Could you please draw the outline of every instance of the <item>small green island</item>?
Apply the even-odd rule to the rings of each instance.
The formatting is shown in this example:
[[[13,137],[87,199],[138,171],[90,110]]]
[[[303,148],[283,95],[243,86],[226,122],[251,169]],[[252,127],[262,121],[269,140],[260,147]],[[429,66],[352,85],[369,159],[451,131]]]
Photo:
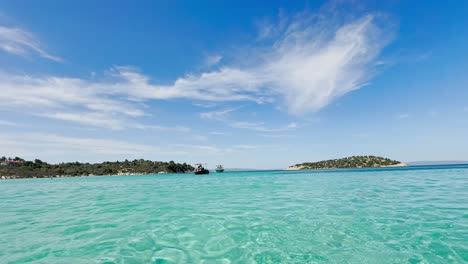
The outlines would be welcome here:
[[[185,173],[194,171],[194,167],[186,163],[175,163],[174,161],[166,162],[140,159],[110,162],[94,163],[67,162],[67,163],[52,164],[36,159],[33,161],[28,161],[18,157],[12,158],[0,157],[0,179],[6,179],[29,178],[38,178],[74,176],[89,176],[112,175],[156,174],[159,173]]]
[[[387,158],[375,156],[352,156],[350,157],[346,157],[344,158],[327,160],[315,162],[306,162],[288,167],[286,170],[299,170],[322,169],[350,168],[355,168],[390,167],[396,167],[407,166],[407,164],[405,163]]]

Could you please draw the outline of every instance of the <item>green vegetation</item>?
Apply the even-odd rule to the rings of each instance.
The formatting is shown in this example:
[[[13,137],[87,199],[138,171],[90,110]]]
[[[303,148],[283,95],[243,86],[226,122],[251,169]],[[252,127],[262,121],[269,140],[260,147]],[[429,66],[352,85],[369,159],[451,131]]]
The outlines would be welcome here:
[[[351,157],[347,157],[345,158],[328,160],[316,162],[306,162],[301,164],[297,164],[292,168],[301,169],[322,169],[345,168],[353,168],[376,167],[393,166],[397,165],[401,165],[404,163],[386,158],[374,156],[353,156]]]
[[[14,159],[3,157],[0,160],[0,177],[7,178],[30,178],[35,177],[40,178],[45,177],[68,176],[80,176],[103,175],[126,174],[149,174],[161,172],[174,173],[181,173],[192,172],[194,168],[190,165],[185,163],[181,164],[173,161],[167,162],[153,161],[140,159],[131,161],[127,160],[123,161],[96,163],[95,164],[74,162],[55,164],[50,164],[37,159],[33,161],[27,161],[18,157]]]

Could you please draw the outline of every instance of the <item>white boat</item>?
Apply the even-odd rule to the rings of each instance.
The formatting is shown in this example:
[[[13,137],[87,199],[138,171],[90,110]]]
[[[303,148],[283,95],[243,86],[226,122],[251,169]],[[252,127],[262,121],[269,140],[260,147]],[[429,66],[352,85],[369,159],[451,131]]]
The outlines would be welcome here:
[[[220,173],[223,172],[224,172],[224,168],[223,165],[217,165],[216,168],[216,172]]]

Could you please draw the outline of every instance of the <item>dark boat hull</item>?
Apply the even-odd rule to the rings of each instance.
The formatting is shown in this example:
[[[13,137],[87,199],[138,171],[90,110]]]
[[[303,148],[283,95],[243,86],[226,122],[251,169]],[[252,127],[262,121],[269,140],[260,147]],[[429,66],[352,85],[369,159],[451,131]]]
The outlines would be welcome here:
[[[205,170],[203,170],[193,172],[197,175],[209,174],[209,170],[203,169]]]

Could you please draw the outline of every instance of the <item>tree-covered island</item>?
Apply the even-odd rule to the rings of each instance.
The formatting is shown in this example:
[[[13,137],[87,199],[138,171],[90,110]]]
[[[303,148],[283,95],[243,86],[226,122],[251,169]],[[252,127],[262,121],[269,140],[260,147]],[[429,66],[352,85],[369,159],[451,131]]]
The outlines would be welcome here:
[[[23,178],[35,178],[70,176],[83,176],[106,175],[121,175],[144,174],[153,174],[161,172],[170,173],[181,173],[192,172],[194,168],[190,165],[185,163],[176,163],[173,161],[167,162],[157,161],[153,161],[141,159],[130,161],[129,160],[121,161],[96,163],[92,164],[90,163],[70,162],[66,163],[52,164],[36,159],[33,161],[27,161],[18,157],[13,158],[0,157],[0,179]]]
[[[320,169],[324,169],[347,168],[357,168],[380,167],[392,167],[407,166],[407,164],[398,161],[376,156],[351,156],[346,158],[326,160],[317,162],[306,162],[292,166],[288,167],[287,170],[297,170]]]

